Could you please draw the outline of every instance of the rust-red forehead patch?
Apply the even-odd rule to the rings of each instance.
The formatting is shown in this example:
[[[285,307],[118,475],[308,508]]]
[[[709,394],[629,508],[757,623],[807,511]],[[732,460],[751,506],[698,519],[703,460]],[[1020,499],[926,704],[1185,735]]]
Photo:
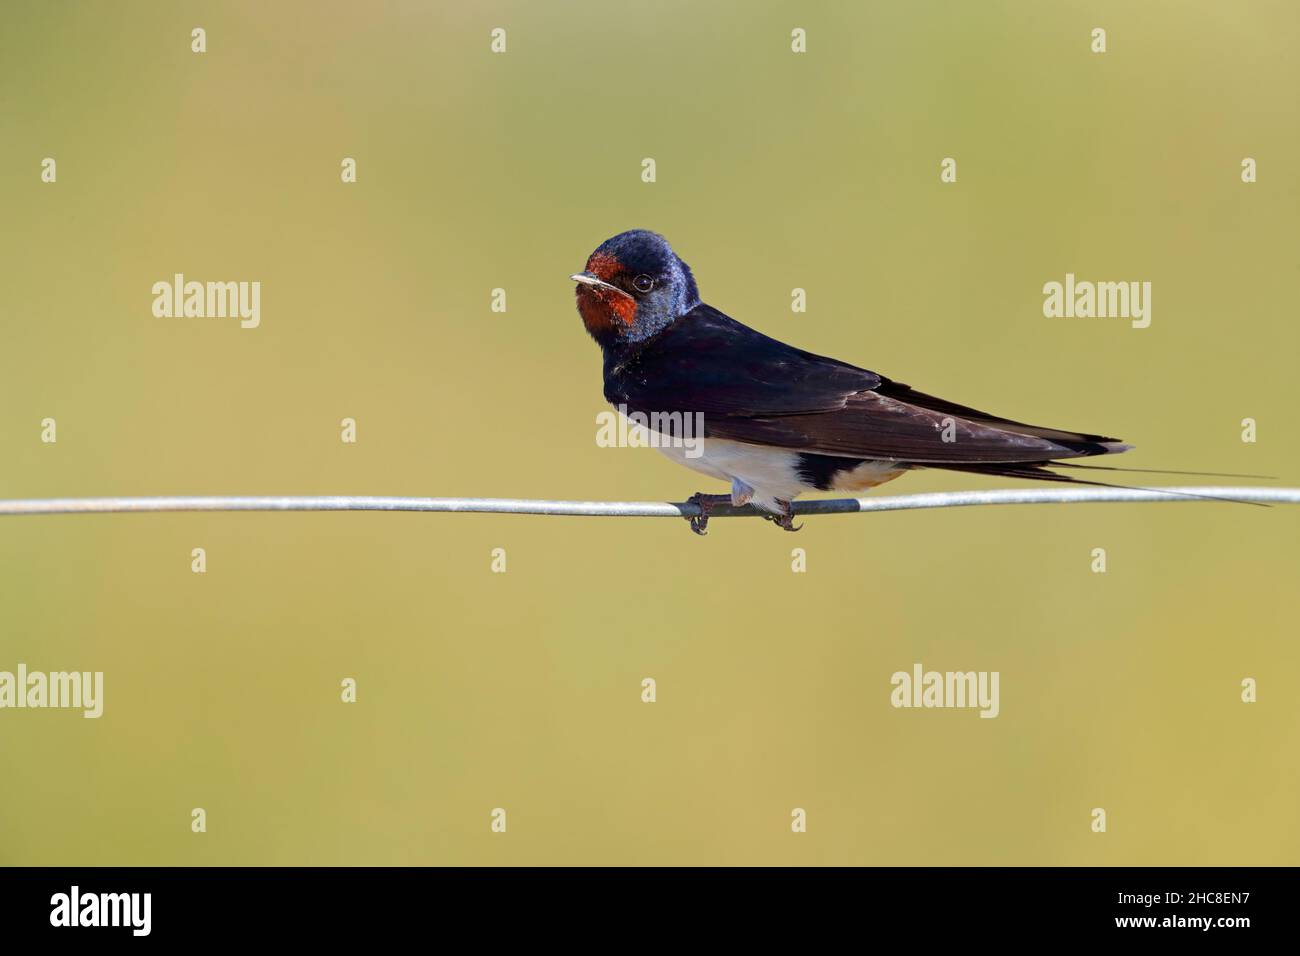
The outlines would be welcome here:
[[[587,263],[586,270],[604,281],[609,281],[624,269],[622,263],[612,254],[598,251],[592,254]]]

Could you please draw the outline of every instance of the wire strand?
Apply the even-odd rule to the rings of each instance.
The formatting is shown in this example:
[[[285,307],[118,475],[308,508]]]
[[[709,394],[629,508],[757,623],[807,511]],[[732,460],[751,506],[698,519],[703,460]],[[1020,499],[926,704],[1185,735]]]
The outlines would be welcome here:
[[[610,502],[496,498],[453,498],[362,496],[158,496],[0,500],[0,515],[24,515],[242,511],[259,512],[377,511],[436,512],[612,517],[690,517],[700,514],[698,506],[690,502]],[[1160,488],[1082,488],[1020,489],[946,492],[882,497],[803,501],[793,504],[796,515],[820,515],[993,505],[1143,502],[1203,502],[1216,498],[1270,504],[1300,504],[1300,488],[1208,487],[1178,487]],[[762,514],[751,507],[723,505],[711,509],[710,517],[752,517]]]

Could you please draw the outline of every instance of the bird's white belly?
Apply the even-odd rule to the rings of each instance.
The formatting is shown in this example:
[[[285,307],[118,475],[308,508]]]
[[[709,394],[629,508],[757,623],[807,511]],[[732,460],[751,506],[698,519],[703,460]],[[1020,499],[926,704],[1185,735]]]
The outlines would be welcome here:
[[[659,451],[674,461],[703,474],[727,482],[738,480],[754,490],[751,504],[777,514],[782,511],[776,500],[790,501],[803,492],[812,490],[812,486],[803,480],[798,473],[798,452],[714,438],[705,438],[694,450],[702,452],[696,457],[688,457],[686,447],[660,447]]]

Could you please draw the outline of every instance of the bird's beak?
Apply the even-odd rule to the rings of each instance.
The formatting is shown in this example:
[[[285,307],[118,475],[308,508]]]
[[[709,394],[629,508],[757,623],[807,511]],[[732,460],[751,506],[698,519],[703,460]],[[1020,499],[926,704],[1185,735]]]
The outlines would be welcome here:
[[[628,293],[617,287],[600,279],[590,272],[580,272],[570,276],[570,279],[580,284],[611,291],[626,296],[631,297]]]

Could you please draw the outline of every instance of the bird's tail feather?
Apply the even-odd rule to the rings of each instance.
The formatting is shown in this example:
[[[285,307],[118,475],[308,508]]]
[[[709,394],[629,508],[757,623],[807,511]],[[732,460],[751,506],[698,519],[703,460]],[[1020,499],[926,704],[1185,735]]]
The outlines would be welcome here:
[[[1264,503],[1223,496],[1145,488],[1077,478],[1047,470],[1051,467],[1066,467],[1067,463],[1052,461],[1027,463],[966,463],[935,465],[929,466],[962,472],[1091,486],[1119,488],[1129,490],[1156,490],[1173,497],[1244,504],[1260,507],[1271,507]],[[1125,469],[1069,464],[1068,467],[1124,471],[1141,469]],[[1158,472],[1177,474],[1210,474],[1193,472]],[[1229,476],[1234,477],[1254,477],[1250,476]]]
[[[1277,476],[1199,471],[1133,468],[1110,466],[1079,464],[1072,461],[1057,461],[1051,463],[1052,467],[1065,467],[1077,469],[1098,470],[1141,473],[1207,477],[1242,478],[1268,480],[1276,480]]]

